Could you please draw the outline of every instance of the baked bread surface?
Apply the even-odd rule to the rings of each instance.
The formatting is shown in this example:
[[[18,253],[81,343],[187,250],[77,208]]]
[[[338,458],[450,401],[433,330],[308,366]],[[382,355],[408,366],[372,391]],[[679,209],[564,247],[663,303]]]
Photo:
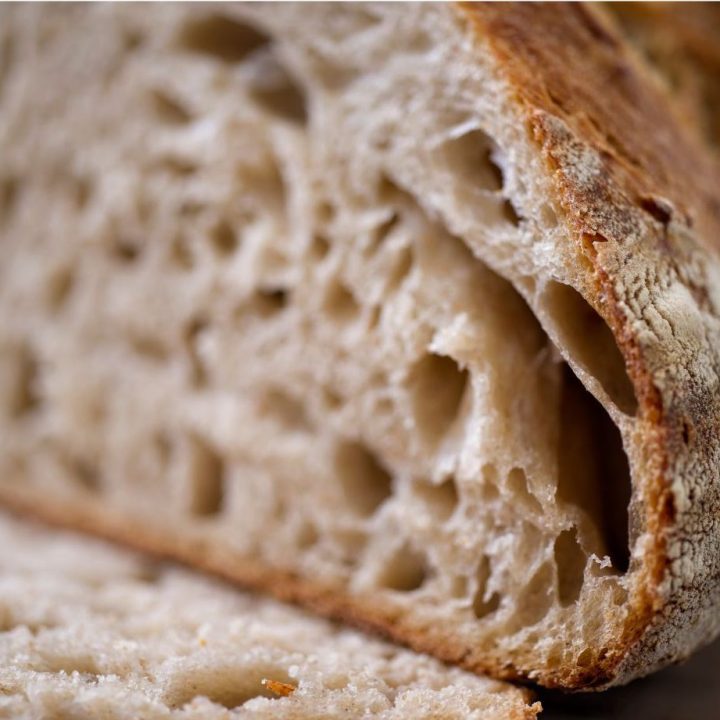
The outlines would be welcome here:
[[[12,719],[50,717],[159,720],[166,718],[205,718],[221,720],[280,718],[418,718],[518,720],[534,718],[541,706],[528,702],[528,692],[485,678],[481,678],[335,625],[274,601],[243,594],[220,583],[87,539],[25,525],[4,515],[0,519],[0,540],[15,550],[0,559],[0,689],[0,717]]]
[[[4,167],[0,285],[3,415],[0,497],[15,509],[176,558],[365,627],[470,669],[557,686],[583,688],[621,683],[683,657],[718,632],[718,339],[718,171],[640,60],[598,12],[577,5],[288,5],[149,6],[142,16],[131,7],[4,9],[1,145]]]

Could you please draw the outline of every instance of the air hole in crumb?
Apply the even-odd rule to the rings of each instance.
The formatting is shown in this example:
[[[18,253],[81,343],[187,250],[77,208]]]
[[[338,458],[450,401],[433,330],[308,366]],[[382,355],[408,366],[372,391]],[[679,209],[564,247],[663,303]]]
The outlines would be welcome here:
[[[547,657],[547,665],[552,668],[558,667],[564,663],[565,652],[563,647],[559,645],[555,645],[550,648]]]
[[[98,492],[101,486],[99,469],[96,463],[87,459],[79,458],[75,458],[72,462],[72,473],[75,480],[85,489],[90,492]]]
[[[181,217],[186,218],[192,218],[198,215],[207,207],[205,203],[192,199],[186,199],[180,202],[178,210]]]
[[[450,594],[453,598],[460,599],[465,599],[468,595],[468,588],[469,584],[467,576],[462,575],[457,575],[452,577],[449,584],[450,590]]]
[[[498,475],[497,468],[492,464],[487,464],[482,467],[482,475],[483,483],[481,489],[481,496],[483,500],[487,502],[495,500],[500,496]]]
[[[182,270],[187,271],[192,269],[194,265],[194,259],[186,238],[181,235],[177,235],[173,239],[169,249],[169,258],[174,265]]]
[[[273,115],[299,125],[305,124],[307,120],[307,103],[304,91],[288,70],[278,59],[274,53],[268,50],[261,55],[257,54],[254,59],[254,71],[249,78],[250,95],[256,103]]]
[[[286,215],[287,199],[287,186],[279,158],[268,158],[262,170],[252,171],[252,184],[251,188],[255,205],[263,208],[264,212],[276,212],[278,217],[284,219]],[[237,169],[238,178],[243,187],[247,182],[249,173],[246,164],[240,162]],[[274,250],[274,246],[269,246]]]
[[[424,555],[406,543],[393,553],[387,562],[378,580],[379,586],[401,592],[410,592],[420,589],[426,580],[428,575],[427,561]]]
[[[12,33],[6,33],[5,37],[0,46],[0,97],[1,97],[7,78],[9,77],[14,64],[15,56],[15,40]]]
[[[273,388],[266,391],[260,399],[258,408],[261,415],[271,419],[286,429],[305,432],[311,430],[311,425],[303,404],[298,400],[279,388]]]
[[[351,83],[357,77],[357,70],[354,65],[340,64],[338,56],[330,51],[321,49],[316,46],[308,46],[304,54],[304,58],[307,62],[310,73],[324,88],[333,93],[338,92]]]
[[[188,324],[186,328],[184,338],[189,364],[191,383],[196,387],[206,386],[208,380],[208,376],[205,362],[201,350],[200,345],[203,333],[207,331],[208,325],[207,321],[203,318],[194,318]]]
[[[508,223],[514,226],[520,225],[521,219],[513,203],[507,199],[502,202],[502,216]]]
[[[623,447],[620,431],[602,406],[584,387],[569,367],[564,364],[563,369],[560,414],[560,434],[558,448],[559,471],[557,499],[580,507],[598,529],[604,546],[592,549],[598,556],[609,555],[615,569],[623,573],[628,569],[630,554],[628,529],[629,525],[628,510],[631,494],[631,482],[628,460]]]
[[[273,520],[283,523],[288,516],[288,503],[284,495],[279,495],[275,500],[272,515]]]
[[[230,17],[217,14],[191,20],[185,25],[178,38],[178,43],[183,49],[229,63],[241,62],[259,48],[270,43],[269,37],[250,25],[241,22]]]
[[[199,168],[198,164],[190,159],[173,156],[167,156],[157,160],[157,168],[162,171],[166,172],[179,178],[185,178],[195,174]]]
[[[322,397],[323,403],[328,410],[335,411],[342,407],[343,403],[342,397],[333,389],[327,386],[322,388]]]
[[[332,202],[324,200],[319,202],[316,211],[318,221],[321,225],[325,226],[331,223],[335,219],[337,211],[335,206]]]
[[[467,370],[461,368],[456,361],[447,356],[429,353],[414,365],[409,374],[408,387],[411,393],[414,417],[419,431],[426,442],[437,444],[448,432],[457,418],[468,383],[469,376]]]
[[[343,442],[336,448],[334,460],[335,472],[340,482],[343,493],[348,503],[355,512],[362,516],[368,516],[375,512],[378,508],[392,494],[392,480],[391,476],[374,453],[362,444],[354,442]]]
[[[590,667],[593,663],[593,654],[591,648],[587,648],[580,652],[577,658],[576,663],[579,667]]]
[[[39,363],[33,352],[26,346],[22,346],[18,351],[15,357],[15,380],[9,406],[11,416],[15,418],[25,417],[38,409],[42,401],[39,391]]]
[[[507,486],[514,499],[518,500],[533,513],[538,514],[542,514],[542,506],[534,495],[530,492],[526,475],[522,468],[513,468],[508,475]]]
[[[640,199],[640,206],[657,221],[666,226],[672,218],[672,206],[666,201],[660,198],[656,198],[648,196]]]
[[[366,250],[369,254],[374,252],[382,245],[397,226],[400,221],[400,215],[397,211],[393,211],[388,218],[372,231],[369,243]],[[386,195],[388,190],[381,190],[381,195]]]
[[[558,222],[557,216],[554,210],[548,203],[541,205],[540,212],[540,220],[542,225],[547,229],[551,229],[557,226]]]
[[[414,53],[423,54],[429,51],[433,44],[431,36],[427,33],[417,28],[407,42],[407,46],[409,51]]]
[[[691,433],[691,426],[689,422],[683,420],[682,427],[682,431],[681,433],[683,441],[686,445],[690,443]]]
[[[405,245],[399,252],[394,260],[394,264],[387,282],[387,292],[390,293],[394,291],[399,287],[412,269],[414,258],[412,245]]]
[[[309,254],[314,261],[319,262],[323,260],[327,256],[331,246],[329,240],[324,235],[318,234],[313,237],[310,247]]]
[[[123,30],[122,39],[124,50],[129,53],[133,52],[141,46],[144,40],[142,33],[138,30],[133,28],[127,28]]]
[[[209,662],[177,674],[173,677],[163,699],[173,709],[181,707],[196,698],[204,697],[217,704],[231,710],[239,707],[250,700],[260,697],[277,699],[278,695],[262,683],[264,679],[269,678],[282,683],[294,684],[285,670],[280,667],[259,661],[251,666],[236,667],[222,665],[214,667]]]
[[[213,228],[210,236],[212,244],[218,255],[223,256],[228,256],[234,253],[238,246],[238,239],[235,232],[227,220],[221,219]]]
[[[5,177],[0,182],[0,223],[4,223],[8,221],[12,215],[17,205],[20,191],[20,180],[15,177]]]
[[[463,184],[469,187],[490,192],[499,192],[503,186],[503,176],[502,171],[492,158],[494,144],[490,137],[480,129],[475,129],[445,143],[442,149],[448,162]]]
[[[344,26],[348,29],[352,28],[353,35],[361,33],[382,23],[383,19],[381,12],[376,12],[380,9],[371,4],[366,6],[358,5],[348,8],[348,23]]]
[[[472,606],[475,617],[481,619],[489,615],[497,610],[500,604],[500,596],[496,593],[488,594],[488,584],[491,574],[491,567],[489,557],[483,556],[480,562],[477,573],[477,588],[473,598]]]
[[[134,572],[133,577],[138,581],[148,584],[157,584],[162,578],[162,567],[159,563],[148,560],[143,560]]]
[[[385,222],[385,226],[384,231],[386,236],[390,234],[398,221],[402,219],[402,210],[410,208],[414,209],[417,208],[417,202],[413,196],[399,185],[391,178],[387,174],[381,173],[378,180],[377,195],[378,203],[387,206],[392,212]]]
[[[545,306],[557,328],[562,344],[567,347],[570,354],[587,372],[597,379],[611,400],[620,410],[629,415],[636,414],[638,405],[633,386],[627,372],[624,359],[613,334],[606,322],[589,304],[578,291],[568,285],[553,281],[548,284],[545,293]]]
[[[162,340],[157,337],[135,333],[131,335],[129,339],[132,348],[135,353],[151,361],[161,363],[167,360],[169,353],[168,349]]]
[[[498,482],[498,472],[496,466],[492,464],[487,464],[482,467],[482,476],[484,482],[492,485],[497,486]]]
[[[301,550],[306,550],[316,545],[319,540],[319,534],[315,525],[308,521],[304,521],[297,532],[296,541],[297,545]]]
[[[378,326],[382,312],[382,308],[380,305],[376,305],[367,309],[367,328],[370,332]]]
[[[140,255],[140,245],[138,240],[125,236],[118,236],[114,241],[112,247],[112,252],[115,257],[124,264],[128,265],[137,261]]]
[[[195,515],[204,516],[218,515],[222,510],[225,492],[226,478],[225,464],[221,456],[205,441],[197,435],[190,435],[188,439],[189,445],[189,463],[188,511]]]
[[[283,288],[271,288],[260,288],[255,291],[250,301],[250,307],[252,311],[263,318],[267,318],[280,312],[287,307],[289,299],[289,292]]]
[[[442,483],[438,485],[423,481],[417,483],[414,488],[417,495],[428,509],[438,520],[443,521],[448,519],[454,512],[457,506],[459,499],[457,485],[454,478],[449,478]]]
[[[323,303],[323,309],[331,319],[337,322],[348,322],[354,319],[358,314],[359,310],[359,306],[355,298],[350,289],[339,281],[335,280],[328,287],[326,291]]]
[[[152,441],[160,464],[162,467],[166,467],[170,460],[173,445],[170,437],[168,433],[164,431],[158,431],[153,437]]]
[[[553,586],[554,572],[551,563],[544,563],[534,574],[520,594],[515,615],[512,620],[513,632],[515,628],[531,626],[540,621],[552,607],[555,594]]]
[[[350,568],[357,565],[362,556],[363,551],[367,544],[367,534],[363,530],[345,528],[347,529],[336,530],[333,534],[333,539],[335,546],[333,550],[339,554],[341,562],[345,567]]]
[[[190,112],[178,99],[174,98],[162,90],[157,89],[150,92],[150,97],[154,112],[161,121],[170,125],[184,125],[192,121],[193,116]]]
[[[62,309],[69,297],[74,285],[74,273],[72,267],[65,267],[55,270],[48,279],[47,294],[48,304],[52,310],[57,312]]]
[[[561,532],[554,542],[554,557],[557,569],[558,587],[558,597],[562,606],[567,606],[576,602],[580,596],[584,580],[584,572],[587,561],[587,557],[580,546],[578,541],[576,528]]]
[[[87,676],[95,676],[99,674],[99,669],[94,658],[89,655],[74,655],[69,654],[45,654],[42,665],[42,671],[52,673],[63,673],[70,675],[77,673]]]
[[[78,210],[83,210],[88,204],[92,195],[93,189],[93,184],[91,180],[84,176],[74,176],[71,185],[74,204]]]

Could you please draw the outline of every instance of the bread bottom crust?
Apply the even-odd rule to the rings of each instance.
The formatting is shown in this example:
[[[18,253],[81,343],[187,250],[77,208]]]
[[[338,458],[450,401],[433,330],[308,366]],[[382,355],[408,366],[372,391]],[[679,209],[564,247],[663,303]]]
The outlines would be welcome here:
[[[0,504],[12,513],[62,528],[83,532],[163,559],[181,563],[222,578],[245,589],[267,593],[280,600],[303,606],[322,616],[341,622],[478,674],[523,684],[538,683],[547,688],[599,690],[613,683],[613,669],[598,666],[590,668],[560,668],[553,673],[539,672],[530,677],[516,665],[489,647],[467,648],[456,639],[441,637],[408,618],[402,608],[366,595],[349,593],[339,585],[309,580],[282,568],[274,568],[240,553],[218,540],[189,535],[160,525],[153,525],[144,517],[132,517],[128,514],[113,512],[99,503],[81,498],[48,498],[32,488],[19,488],[0,484]],[[528,664],[532,649],[528,648]]]

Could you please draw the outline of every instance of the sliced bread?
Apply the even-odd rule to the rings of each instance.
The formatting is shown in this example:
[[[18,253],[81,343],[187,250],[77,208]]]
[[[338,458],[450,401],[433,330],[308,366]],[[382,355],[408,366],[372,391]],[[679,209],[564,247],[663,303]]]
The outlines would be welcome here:
[[[181,570],[150,564],[147,560],[98,542],[28,527],[3,515],[0,519],[0,543],[14,552],[0,556],[0,719],[57,718],[119,720],[161,720],[165,718],[219,720],[281,718],[285,720],[349,718],[467,720],[531,720],[541,707],[528,702],[528,692],[445,666],[432,659],[342,629],[290,607],[252,597]]]
[[[686,128],[675,119],[651,71],[592,7],[581,5],[287,4],[5,5],[0,9],[3,68],[0,90],[0,501],[18,510],[171,556],[365,627],[479,672],[578,689],[622,683],[686,655],[720,628],[720,391],[720,294],[718,174]]]

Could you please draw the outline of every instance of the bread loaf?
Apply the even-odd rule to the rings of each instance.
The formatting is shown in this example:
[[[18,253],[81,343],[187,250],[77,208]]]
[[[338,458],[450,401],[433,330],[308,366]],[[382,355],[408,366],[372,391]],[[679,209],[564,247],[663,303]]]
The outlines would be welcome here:
[[[193,577],[187,572],[158,565],[99,543],[25,527],[3,516],[0,520],[0,541],[14,550],[0,557],[0,718],[88,718],[108,720],[158,720],[166,718],[225,720],[280,718],[287,720],[346,718],[406,718],[496,720],[531,720],[540,709],[539,703],[530,705],[526,691],[444,666],[438,662],[340,628],[274,602],[243,595],[212,581]]]
[[[720,296],[718,174],[641,59],[593,8],[581,5],[292,4],[2,7],[0,321],[0,498],[8,507],[181,560],[356,624],[478,672],[571,688],[601,687],[624,682],[684,656],[716,634],[720,623],[719,438]]]

